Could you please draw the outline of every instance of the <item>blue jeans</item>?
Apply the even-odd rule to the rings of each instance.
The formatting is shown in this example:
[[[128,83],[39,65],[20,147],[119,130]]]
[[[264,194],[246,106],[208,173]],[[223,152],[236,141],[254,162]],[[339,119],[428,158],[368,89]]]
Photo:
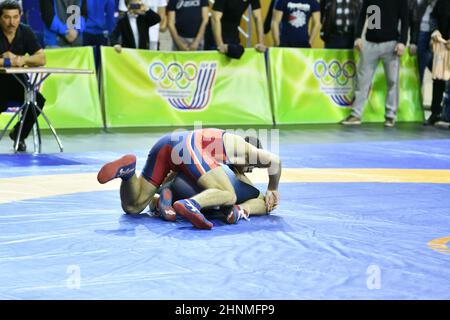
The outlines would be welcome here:
[[[432,66],[433,54],[430,45],[431,36],[431,32],[424,32],[420,31],[418,38],[417,47],[417,51],[419,70],[419,74],[421,83],[423,82],[423,78],[425,70],[428,67],[431,72]]]

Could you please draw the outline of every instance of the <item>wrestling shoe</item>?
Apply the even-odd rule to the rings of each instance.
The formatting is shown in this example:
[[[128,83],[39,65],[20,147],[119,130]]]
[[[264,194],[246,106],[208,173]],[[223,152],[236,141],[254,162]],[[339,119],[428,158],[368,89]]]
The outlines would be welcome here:
[[[129,180],[133,176],[135,172],[136,166],[136,156],[130,154],[124,156],[121,158],[112,162],[105,164],[98,173],[97,179],[100,184],[104,184],[114,179],[119,178],[123,179],[125,181]]]
[[[163,188],[160,193],[160,196],[158,202],[158,208],[160,215],[164,220],[173,222],[176,221],[176,213],[173,207],[172,206],[172,193],[170,189],[168,188]]]
[[[204,216],[200,211],[200,206],[195,200],[191,199],[187,199],[183,200],[179,200],[172,205],[176,212],[192,223],[196,228],[202,229],[206,229],[210,230],[212,228],[213,224],[207,220]]]
[[[228,224],[236,224],[239,220],[244,219],[248,221],[250,220],[249,215],[249,214],[246,210],[242,209],[239,205],[233,205],[230,212],[227,216],[226,220]]]

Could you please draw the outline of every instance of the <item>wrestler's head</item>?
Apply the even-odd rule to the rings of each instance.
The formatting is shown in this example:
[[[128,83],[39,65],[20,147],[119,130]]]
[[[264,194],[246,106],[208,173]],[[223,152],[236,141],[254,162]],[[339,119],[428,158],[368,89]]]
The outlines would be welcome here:
[[[245,166],[239,165],[230,165],[231,169],[237,172],[242,174],[245,173],[251,173],[255,167],[254,165],[243,165]],[[251,136],[247,136],[243,139],[248,143],[259,149],[263,149],[262,143],[260,141],[257,137]]]

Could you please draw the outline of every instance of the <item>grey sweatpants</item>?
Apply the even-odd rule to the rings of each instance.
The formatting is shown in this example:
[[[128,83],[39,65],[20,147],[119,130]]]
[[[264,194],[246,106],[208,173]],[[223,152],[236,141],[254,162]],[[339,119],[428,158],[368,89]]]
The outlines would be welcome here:
[[[393,41],[378,43],[364,41],[360,59],[357,69],[357,74],[355,92],[355,100],[353,104],[352,115],[361,119],[364,110],[364,106],[367,100],[374,75],[380,60],[383,61],[384,70],[386,75],[388,91],[386,101],[386,107],[385,118],[396,119],[399,100],[399,69],[400,61],[399,57],[395,52],[397,41]]]

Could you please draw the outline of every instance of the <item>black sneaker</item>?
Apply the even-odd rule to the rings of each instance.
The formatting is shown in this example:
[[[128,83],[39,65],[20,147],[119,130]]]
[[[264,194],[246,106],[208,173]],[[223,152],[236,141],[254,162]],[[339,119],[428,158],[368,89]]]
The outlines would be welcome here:
[[[26,144],[24,140],[19,140],[18,147],[17,151],[20,152],[26,152],[27,148]],[[10,132],[9,137],[14,141],[13,144],[13,148],[15,148],[16,137],[13,134],[13,132]]]
[[[425,122],[424,124],[427,125],[433,125],[437,122],[441,120],[441,118],[439,114],[433,114],[433,112]]]
[[[350,125],[361,125],[361,119],[351,115],[349,116],[340,122],[340,124],[349,126]]]

